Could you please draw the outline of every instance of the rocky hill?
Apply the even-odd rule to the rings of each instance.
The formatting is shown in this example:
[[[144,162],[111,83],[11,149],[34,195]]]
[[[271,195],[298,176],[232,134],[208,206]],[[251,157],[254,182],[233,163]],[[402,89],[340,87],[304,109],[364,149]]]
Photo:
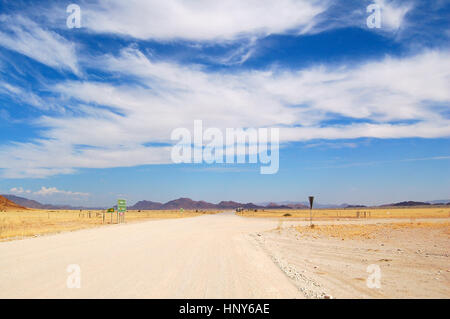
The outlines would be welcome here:
[[[17,210],[22,210],[26,209],[26,208],[0,195],[0,211]]]

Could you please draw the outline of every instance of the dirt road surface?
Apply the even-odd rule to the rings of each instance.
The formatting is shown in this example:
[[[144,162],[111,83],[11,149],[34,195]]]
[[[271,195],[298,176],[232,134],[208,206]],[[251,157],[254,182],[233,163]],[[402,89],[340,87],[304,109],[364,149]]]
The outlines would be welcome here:
[[[0,243],[0,298],[303,298],[302,294],[262,249],[257,246],[249,234],[258,231],[270,230],[276,227],[276,221],[264,220],[252,220],[236,216],[230,212],[221,214],[174,220],[161,220],[91,229],[8,242]],[[80,265],[81,274],[81,288],[67,288],[67,279],[72,273],[67,272],[67,267],[72,264]]]
[[[450,298],[449,263],[448,251],[450,242],[447,235],[441,236],[426,231],[423,238],[414,233],[381,242],[338,241],[325,238],[301,239],[291,226],[309,222],[287,221],[282,225],[277,219],[239,217],[230,212],[191,218],[152,221],[115,225],[0,243],[0,298],[325,298],[410,298],[421,297]],[[383,273],[381,289],[371,289],[366,286],[367,266],[374,263],[380,265]],[[75,273],[67,272],[69,265],[79,265],[81,288],[67,288]],[[364,223],[379,223],[388,222],[379,220],[365,220]],[[341,221],[338,223],[360,223],[363,221]]]

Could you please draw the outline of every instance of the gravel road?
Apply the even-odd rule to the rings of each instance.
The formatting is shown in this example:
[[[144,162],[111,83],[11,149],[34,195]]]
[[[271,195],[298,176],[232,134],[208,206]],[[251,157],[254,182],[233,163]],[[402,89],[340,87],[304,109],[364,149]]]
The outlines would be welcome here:
[[[305,298],[300,291],[257,243],[254,236],[255,232],[273,229],[277,226],[276,220],[252,219],[235,216],[232,212],[191,218],[153,221],[109,226],[8,242],[0,243],[0,298]],[[67,272],[69,265],[78,265],[80,270],[80,288],[68,288],[67,281],[74,284],[75,272]]]

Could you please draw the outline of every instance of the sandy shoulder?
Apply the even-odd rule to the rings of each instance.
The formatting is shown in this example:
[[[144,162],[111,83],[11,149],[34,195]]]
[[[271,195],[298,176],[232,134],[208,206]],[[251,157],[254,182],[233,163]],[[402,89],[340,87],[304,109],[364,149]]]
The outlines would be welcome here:
[[[371,231],[369,236],[363,232],[361,236],[354,236],[354,227],[347,231],[353,236],[345,236],[345,228],[339,236],[332,237],[326,232],[301,233],[293,226],[255,234],[255,238],[275,262],[307,297],[314,298],[329,296],[336,298],[450,298],[450,272],[449,253],[450,243],[448,223],[432,227],[392,227],[380,223],[378,231]],[[366,268],[373,263],[381,268],[381,289],[369,289],[366,283],[369,274]]]

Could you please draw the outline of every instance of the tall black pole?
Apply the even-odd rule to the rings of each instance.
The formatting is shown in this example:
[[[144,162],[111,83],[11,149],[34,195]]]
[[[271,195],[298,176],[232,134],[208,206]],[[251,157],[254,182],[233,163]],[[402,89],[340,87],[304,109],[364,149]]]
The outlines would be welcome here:
[[[312,227],[312,210],[314,198],[314,196],[309,196],[310,210],[310,227]]]

